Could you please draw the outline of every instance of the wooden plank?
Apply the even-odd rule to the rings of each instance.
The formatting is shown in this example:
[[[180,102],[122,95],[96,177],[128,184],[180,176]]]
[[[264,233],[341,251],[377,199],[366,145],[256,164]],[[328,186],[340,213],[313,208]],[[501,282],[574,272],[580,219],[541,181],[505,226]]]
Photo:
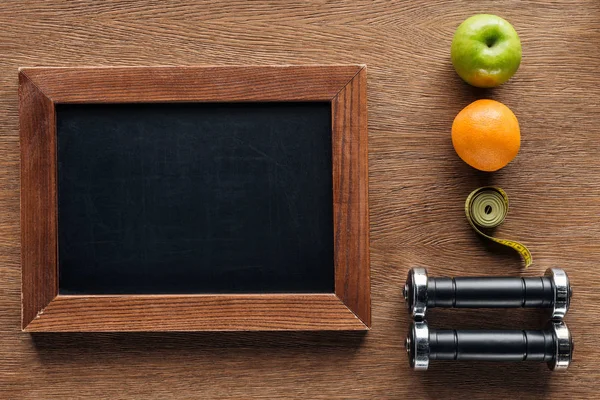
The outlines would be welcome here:
[[[243,0],[111,2],[6,0],[0,8],[0,110],[0,378],[1,399],[251,399],[520,399],[595,399],[600,389],[600,349],[595,342],[600,324],[600,255],[597,242],[600,235],[600,111],[599,2],[595,0],[456,1],[452,0],[363,1],[249,2]],[[368,332],[325,332],[24,334],[20,331],[21,267],[19,201],[18,65],[83,65],[308,64],[349,62],[369,64],[369,193],[371,232],[372,329]],[[576,341],[574,363],[565,374],[550,373],[543,363],[438,362],[422,375],[409,370],[402,341],[410,322],[400,293],[409,267],[418,264],[427,266],[431,275],[541,275],[547,267],[565,267],[574,285],[573,305],[566,319]],[[515,26],[523,43],[523,61],[513,80],[494,90],[477,90],[465,85],[453,70],[448,54],[454,30],[466,17],[483,11],[503,16]],[[495,174],[477,173],[455,155],[450,138],[451,121],[461,108],[478,98],[492,98],[507,104],[520,120],[522,139],[521,152],[507,168]],[[470,190],[486,184],[496,184],[507,190],[512,205],[505,222],[497,231],[498,236],[522,240],[532,250],[535,264],[523,272],[519,258],[483,244],[464,219],[463,203]],[[546,320],[534,310],[432,310],[428,321],[434,328],[541,328]]]
[[[366,326],[333,294],[310,294],[304,295],[185,295],[91,296],[58,296],[45,308],[43,313],[25,329],[30,332],[91,331],[111,332],[118,331],[187,331],[278,330],[364,330]]]
[[[22,281],[22,326],[24,327],[57,295],[57,234],[56,201],[56,153],[54,105],[29,78],[20,72],[19,77],[21,165],[21,242],[24,250],[21,255]]]
[[[336,294],[369,327],[371,322],[369,258],[369,245],[368,172],[367,100],[366,89],[366,66],[354,78],[332,101],[333,156],[334,210],[334,241],[336,273]]]
[[[357,64],[348,66],[299,66],[181,67],[118,67],[96,68],[24,68],[20,71],[30,77],[54,103],[79,103],[166,102],[198,102],[275,101],[328,101],[336,95],[342,87],[352,79],[361,68]]]

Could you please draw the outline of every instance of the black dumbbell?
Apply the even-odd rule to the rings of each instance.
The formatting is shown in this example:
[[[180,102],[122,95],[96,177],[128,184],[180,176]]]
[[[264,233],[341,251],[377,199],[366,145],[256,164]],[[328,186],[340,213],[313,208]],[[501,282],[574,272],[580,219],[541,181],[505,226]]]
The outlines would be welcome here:
[[[410,313],[415,320],[424,320],[428,308],[440,307],[451,308],[546,308],[550,310],[550,317],[554,320],[562,320],[569,308],[572,291],[567,274],[562,269],[554,268],[548,269],[543,277],[458,277],[454,278],[444,277],[432,278],[427,276],[426,268],[411,268],[409,272],[403,292]]]
[[[415,370],[427,370],[430,360],[469,360],[492,361],[533,361],[546,362],[551,370],[563,371],[567,369],[572,359],[574,344],[568,328],[563,322],[551,321],[545,330],[444,330],[430,329],[426,321],[412,323],[405,342],[411,368]]]

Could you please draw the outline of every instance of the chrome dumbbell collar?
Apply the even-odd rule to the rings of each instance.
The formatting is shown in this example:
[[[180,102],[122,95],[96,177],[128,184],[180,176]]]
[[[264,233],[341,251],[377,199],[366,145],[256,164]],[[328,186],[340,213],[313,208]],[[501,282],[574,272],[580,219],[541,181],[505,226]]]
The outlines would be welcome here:
[[[409,359],[410,367],[416,370],[427,370],[429,365],[429,357],[430,353],[429,340],[429,329],[426,322],[414,322],[406,338],[405,344]]]
[[[555,342],[555,355],[554,359],[548,362],[548,367],[554,371],[565,371],[570,365],[572,358],[574,343],[572,340],[570,332],[566,325],[562,322],[556,321],[551,321],[549,324],[549,328],[554,332]]]
[[[408,309],[411,314],[413,319],[417,320],[421,320],[425,318],[427,306],[427,294],[428,278],[426,268],[411,268],[408,273],[407,280],[403,290],[403,295],[405,299]]]
[[[567,274],[562,269],[556,268],[550,268],[546,270],[545,275],[551,278],[554,288],[554,304],[552,310],[551,319],[556,320],[562,320],[565,316],[569,308],[572,291]]]

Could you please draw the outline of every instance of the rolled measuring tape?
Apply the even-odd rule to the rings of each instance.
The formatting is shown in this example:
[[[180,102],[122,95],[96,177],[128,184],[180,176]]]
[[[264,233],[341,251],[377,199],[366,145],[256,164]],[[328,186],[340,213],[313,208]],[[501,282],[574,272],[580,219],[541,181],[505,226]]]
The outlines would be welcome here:
[[[525,264],[525,268],[529,267],[533,262],[531,253],[525,245],[516,241],[498,238],[493,237],[483,232],[482,229],[491,229],[497,227],[502,224],[508,212],[509,206],[509,202],[508,197],[505,191],[497,187],[487,186],[476,189],[470,193],[465,202],[465,212],[467,220],[474,230],[480,235],[492,241],[511,248],[518,252],[522,258]]]

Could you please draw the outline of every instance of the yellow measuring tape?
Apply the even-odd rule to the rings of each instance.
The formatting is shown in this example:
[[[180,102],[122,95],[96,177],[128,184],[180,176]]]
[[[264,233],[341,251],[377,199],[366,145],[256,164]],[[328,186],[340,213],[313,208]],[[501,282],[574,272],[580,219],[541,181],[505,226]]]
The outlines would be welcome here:
[[[531,265],[533,261],[531,253],[526,246],[516,241],[496,238],[486,234],[480,229],[492,229],[502,224],[508,212],[509,206],[509,201],[506,192],[498,187],[486,186],[477,189],[470,193],[465,202],[465,211],[466,217],[469,223],[477,233],[486,238],[495,242],[511,248],[518,252],[521,256],[525,263],[525,268]]]

